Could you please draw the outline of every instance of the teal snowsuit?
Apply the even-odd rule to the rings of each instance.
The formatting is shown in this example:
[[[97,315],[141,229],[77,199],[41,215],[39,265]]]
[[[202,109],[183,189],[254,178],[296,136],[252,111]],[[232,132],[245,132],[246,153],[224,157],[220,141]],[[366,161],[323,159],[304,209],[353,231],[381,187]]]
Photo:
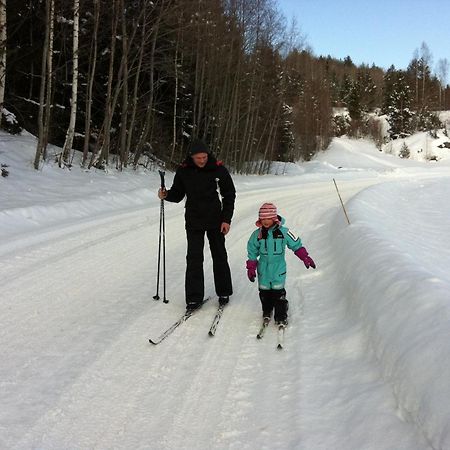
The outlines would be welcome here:
[[[258,228],[252,233],[248,241],[247,250],[249,260],[258,260],[257,270],[259,289],[263,290],[280,289],[284,288],[286,277],[285,246],[294,251],[302,247],[302,243],[299,237],[295,236],[287,227],[283,226],[285,222],[284,218],[281,218],[281,225],[276,224],[267,230],[267,239],[260,237],[262,229]]]

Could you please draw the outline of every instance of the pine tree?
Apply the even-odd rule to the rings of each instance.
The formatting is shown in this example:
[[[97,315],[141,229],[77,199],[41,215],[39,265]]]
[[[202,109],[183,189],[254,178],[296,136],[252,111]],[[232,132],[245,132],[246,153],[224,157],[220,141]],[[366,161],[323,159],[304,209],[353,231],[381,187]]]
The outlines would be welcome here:
[[[357,85],[359,89],[360,102],[362,110],[366,112],[373,110],[376,104],[376,100],[377,88],[375,82],[374,82],[369,69],[367,67],[363,67],[358,70],[357,79]]]
[[[358,83],[353,83],[350,89],[349,93],[347,97],[347,105],[349,114],[352,120],[356,120],[357,121],[361,119],[363,111],[362,110],[361,100],[360,87]]]
[[[410,135],[413,129],[413,117],[414,115],[410,108],[412,99],[412,91],[408,83],[407,84],[405,73],[400,70],[397,74],[397,78],[392,87],[392,92],[389,98],[389,103],[387,107],[388,113],[388,120],[390,127],[389,133],[392,139],[402,138]]]
[[[397,78],[397,72],[394,66],[392,64],[386,72],[383,78],[383,102],[381,110],[383,114],[389,114],[389,107],[391,103],[391,99],[393,92],[395,82]]]
[[[281,125],[280,135],[279,152],[278,159],[282,161],[293,161],[293,157],[295,149],[295,140],[293,132],[293,120],[292,116],[293,110],[290,106],[285,103],[282,108]]]
[[[347,104],[348,98],[350,94],[352,87],[352,81],[351,77],[347,74],[345,74],[342,81],[340,89],[340,99],[342,103]]]
[[[402,158],[409,158],[410,156],[410,151],[406,143],[404,141],[401,148],[401,149],[399,153],[399,157]]]

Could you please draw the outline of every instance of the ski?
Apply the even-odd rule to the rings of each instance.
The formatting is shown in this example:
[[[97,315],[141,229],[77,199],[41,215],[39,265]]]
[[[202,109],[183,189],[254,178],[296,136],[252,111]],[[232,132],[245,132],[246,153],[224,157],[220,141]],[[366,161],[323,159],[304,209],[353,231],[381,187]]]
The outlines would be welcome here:
[[[256,337],[258,338],[256,339],[261,339],[264,335],[265,331],[268,326],[270,322],[270,318],[264,318],[260,329]]]
[[[283,349],[284,347],[284,335],[286,326],[284,324],[280,324],[278,325],[277,342],[277,349]]]
[[[215,335],[216,330],[219,323],[225,307],[225,305],[219,305],[208,334],[211,336],[211,337]]]
[[[286,325],[281,323],[277,324],[277,349],[283,349],[284,347],[284,337]],[[257,335],[257,339],[262,339],[268,326],[270,323],[270,319],[264,318],[260,329]]]
[[[201,307],[198,308],[194,310],[186,311],[182,316],[182,317],[175,322],[167,329],[156,339],[149,339],[149,342],[154,345],[158,345],[160,343],[170,335],[172,334],[175,329],[179,327],[182,323],[186,322],[194,313],[201,309],[205,303],[209,300],[210,300],[210,296],[202,302]]]

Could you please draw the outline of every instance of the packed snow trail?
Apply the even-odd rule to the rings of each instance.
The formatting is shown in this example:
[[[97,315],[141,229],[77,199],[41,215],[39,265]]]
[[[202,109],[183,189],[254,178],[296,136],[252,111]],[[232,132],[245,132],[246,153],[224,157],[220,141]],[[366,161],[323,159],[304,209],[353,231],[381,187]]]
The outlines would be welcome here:
[[[361,326],[347,316],[334,270],[335,264],[346,264],[329,250],[329,225],[340,207],[332,182],[301,183],[286,179],[286,183],[253,189],[248,185],[238,196],[236,215],[227,243],[235,293],[225,311],[214,339],[207,334],[216,309],[216,300],[209,303],[158,347],[149,345],[148,336],[156,336],[184,311],[185,239],[181,205],[166,205],[168,280],[168,305],[152,300],[155,287],[158,217],[157,208],[138,210],[96,223],[72,226],[66,235],[63,229],[48,234],[48,238],[1,257],[3,299],[0,306],[2,354],[0,405],[0,448],[62,448],[243,449],[429,449],[420,431],[400,418],[391,387],[384,383]],[[289,254],[287,291],[290,302],[290,320],[283,351],[276,351],[276,329],[270,326],[262,340],[256,340],[261,318],[257,289],[245,276],[246,242],[254,226],[258,205],[264,201],[274,201],[294,232],[299,234],[319,268],[307,271],[296,257]],[[379,179],[339,182],[344,200]],[[212,277],[206,276],[206,295],[214,295]],[[205,274],[211,274],[211,262],[206,244]]]

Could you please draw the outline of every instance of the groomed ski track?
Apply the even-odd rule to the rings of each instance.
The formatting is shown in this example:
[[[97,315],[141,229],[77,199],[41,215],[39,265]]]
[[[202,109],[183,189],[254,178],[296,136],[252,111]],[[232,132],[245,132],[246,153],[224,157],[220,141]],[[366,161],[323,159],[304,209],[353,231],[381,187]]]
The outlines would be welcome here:
[[[148,337],[156,337],[184,311],[185,240],[182,205],[166,205],[167,249],[167,305],[154,301],[159,207],[136,209],[30,235],[0,247],[2,298],[0,309],[2,361],[0,372],[0,448],[17,449],[306,449],[359,449],[388,450],[409,450],[429,448],[419,429],[401,419],[391,385],[384,383],[375,358],[358,322],[347,314],[335,268],[346,263],[330,251],[331,222],[340,207],[332,181],[303,183],[287,178],[276,187],[252,189],[250,184],[238,194],[236,214],[227,243],[235,290],[214,337],[207,336],[218,302],[213,299],[157,347],[149,344]],[[290,302],[290,322],[285,335],[285,349],[276,351],[276,331],[272,323],[261,340],[255,339],[260,325],[260,308],[256,286],[245,277],[246,242],[255,222],[257,208],[264,201],[275,201],[293,231],[299,234],[319,267],[308,271],[293,255],[288,255],[288,298]],[[367,186],[381,180],[377,177],[339,182],[344,201]],[[205,242],[206,295],[214,295],[209,250]]]

